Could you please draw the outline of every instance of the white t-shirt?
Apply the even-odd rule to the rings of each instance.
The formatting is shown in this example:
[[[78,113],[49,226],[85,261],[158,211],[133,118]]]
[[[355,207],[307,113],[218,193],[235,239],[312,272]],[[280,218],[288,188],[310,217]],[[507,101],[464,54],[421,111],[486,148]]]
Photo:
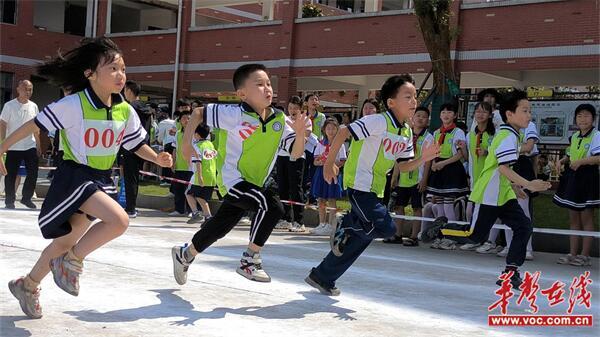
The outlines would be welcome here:
[[[538,134],[537,129],[534,123],[530,121],[527,128],[521,129],[520,131],[524,136],[524,141],[522,142],[526,143],[528,140],[533,139],[534,141],[534,145],[532,149],[529,153],[522,154],[529,157],[533,157],[539,154],[539,149],[538,151],[537,143],[539,142],[539,138]]]
[[[175,136],[170,134],[170,130],[176,128],[176,123],[174,120],[170,119],[166,119],[161,121],[158,125],[157,139],[160,144],[165,145],[172,143],[176,141]]]
[[[36,117],[38,113],[38,107],[34,102],[30,101],[22,105],[17,99],[13,99],[5,104],[0,115],[0,119],[7,123],[7,127],[6,138],[25,123]],[[36,148],[36,143],[35,138],[32,134],[12,145],[9,149],[11,151],[24,151],[32,148]]]

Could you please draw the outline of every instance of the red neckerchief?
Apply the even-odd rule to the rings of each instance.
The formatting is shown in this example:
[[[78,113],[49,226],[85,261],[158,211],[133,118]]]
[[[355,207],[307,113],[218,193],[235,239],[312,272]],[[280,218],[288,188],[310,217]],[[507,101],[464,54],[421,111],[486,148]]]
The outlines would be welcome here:
[[[440,132],[440,137],[438,141],[439,146],[443,145],[445,139],[445,135],[448,133],[453,131],[456,126],[453,122],[452,124],[447,127],[445,127],[442,125],[439,130]]]
[[[313,116],[312,113],[309,117],[311,121],[311,122],[315,120],[314,119],[318,116],[318,111],[315,110],[315,114]]]
[[[417,134],[413,133],[412,144],[413,142],[414,153],[417,154],[418,152],[418,140],[420,137],[424,135],[427,130],[425,127],[419,134]]]
[[[476,126],[476,149],[480,149],[481,141],[482,143],[482,139],[483,133],[487,130],[480,131],[478,126],[477,128]]]

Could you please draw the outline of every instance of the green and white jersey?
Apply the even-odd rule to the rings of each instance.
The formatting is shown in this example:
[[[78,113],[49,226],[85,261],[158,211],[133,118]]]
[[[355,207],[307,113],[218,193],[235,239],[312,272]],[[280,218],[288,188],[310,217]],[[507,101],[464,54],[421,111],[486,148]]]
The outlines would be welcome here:
[[[183,143],[184,129],[179,125],[176,133],[175,140],[172,144],[175,149],[175,162],[174,171],[192,171],[191,166],[191,161],[187,161],[183,155],[183,147],[179,145]]]
[[[264,122],[257,113],[246,103],[236,105],[208,104],[204,109],[204,120],[207,125],[217,129],[219,141],[217,151],[217,181],[221,194],[225,194],[236,184],[244,180],[262,188],[274,165],[279,148],[289,153],[294,145],[295,135],[293,129],[286,122],[291,120],[280,110],[274,109]]]
[[[459,148],[458,143],[461,141],[466,141],[466,137],[464,131],[457,127],[455,127],[450,132],[445,134],[444,141],[440,146],[440,159],[447,159],[453,157],[457,153]],[[433,135],[436,142],[438,143],[441,136],[441,129],[437,129]]]
[[[133,152],[137,151],[145,142],[146,132],[142,126],[135,110],[125,100],[120,94],[112,94],[112,107],[106,106],[97,96],[90,87],[77,93],[70,95],[50,104],[39,113],[35,119],[36,125],[41,129],[47,131],[60,130],[60,147],[64,152],[63,159],[73,161],[100,170],[106,170],[112,167],[120,147]]]
[[[473,190],[475,183],[478,179],[484,167],[486,156],[480,157],[477,153],[477,149],[485,150],[489,152],[489,148],[491,145],[494,136],[489,134],[487,131],[483,131],[480,135],[477,134],[477,127],[475,131],[470,131],[467,136],[467,146],[469,154],[468,161],[468,168],[470,180],[470,189]]]
[[[348,128],[354,139],[349,150],[350,155],[344,167],[344,173],[343,177],[344,187],[366,192],[374,192],[379,198],[383,198],[386,181],[386,175],[393,167],[396,162],[414,159],[414,153],[412,141],[412,131],[406,123],[400,123],[392,113],[386,111],[385,113],[366,116],[350,124]]]
[[[531,151],[528,153],[521,154],[529,157],[533,157],[539,154],[539,149],[538,151],[537,143],[540,141],[536,126],[532,121],[529,121],[528,127],[520,130],[520,142],[523,144],[532,139],[534,140],[534,145]]]
[[[571,161],[577,160],[589,157],[591,156],[600,155],[600,131],[599,131],[592,127],[586,134],[582,135],[580,130],[573,134],[570,140],[571,144],[567,149],[566,153],[570,158]]]
[[[516,196],[511,186],[511,182],[507,178],[500,174],[498,169],[500,165],[512,165],[517,161],[519,154],[520,144],[520,136],[518,131],[508,124],[503,124],[496,133],[488,150],[489,152],[484,164],[483,169],[475,184],[469,199],[475,203],[496,206],[501,206],[512,199],[516,199]]]
[[[314,115],[310,116],[309,116],[312,123],[312,133],[316,136],[318,140],[322,140],[322,128],[325,122],[326,118],[326,116],[322,113],[317,111]]]
[[[193,147],[195,152],[191,159],[191,170],[194,174],[189,181],[194,185],[200,186],[200,177],[201,175],[205,186],[216,186],[217,179],[216,176],[216,165],[217,153],[211,141],[206,139],[195,142]],[[199,173],[196,168],[196,163],[200,162],[202,170]]]
[[[399,176],[399,180],[398,187],[411,187],[417,185],[423,178],[425,162],[416,169],[412,171],[406,172],[400,172]],[[434,138],[432,134],[427,131],[425,128],[418,137],[416,141],[413,145],[415,149],[415,158],[420,158],[422,150],[424,146],[428,146],[434,142]],[[416,136],[417,135],[413,135],[413,141]]]

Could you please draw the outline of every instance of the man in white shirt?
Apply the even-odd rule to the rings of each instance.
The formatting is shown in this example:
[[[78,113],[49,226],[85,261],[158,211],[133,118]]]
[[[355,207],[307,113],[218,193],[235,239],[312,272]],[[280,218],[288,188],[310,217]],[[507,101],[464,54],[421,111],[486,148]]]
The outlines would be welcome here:
[[[14,209],[16,196],[15,182],[21,162],[25,162],[27,174],[23,188],[21,203],[29,208],[35,209],[36,205],[32,203],[31,199],[35,189],[38,172],[38,156],[41,155],[41,146],[39,132],[25,138],[11,146],[6,154],[6,163],[7,175],[5,181],[5,189],[6,197],[5,201],[7,209]],[[34,118],[38,113],[38,107],[34,102],[30,101],[33,91],[33,84],[27,80],[21,80],[17,88],[18,97],[6,103],[2,109],[0,116],[0,142],[1,142],[25,123]]]

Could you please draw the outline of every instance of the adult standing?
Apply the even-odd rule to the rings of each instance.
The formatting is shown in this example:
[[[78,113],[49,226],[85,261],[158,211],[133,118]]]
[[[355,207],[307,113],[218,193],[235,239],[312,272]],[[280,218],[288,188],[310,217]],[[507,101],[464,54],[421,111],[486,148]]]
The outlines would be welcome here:
[[[123,172],[125,184],[126,205],[125,210],[131,219],[137,217],[137,209],[136,209],[139,184],[139,171],[143,162],[136,154],[122,148],[122,158]],[[141,123],[141,126],[145,129],[147,134],[149,134],[150,120],[149,110],[146,105],[139,100],[139,96],[141,89],[140,85],[133,81],[127,80],[125,86],[124,91],[126,100],[127,100],[137,113]]]
[[[6,195],[5,199],[6,209],[15,209],[16,189],[15,183],[21,161],[25,163],[26,170],[27,174],[23,188],[21,201],[20,202],[28,208],[35,209],[36,205],[31,200],[35,189],[38,173],[38,158],[41,153],[41,145],[38,131],[32,135],[21,140],[10,147],[6,154],[6,163],[7,175],[5,181],[5,189]],[[0,143],[21,126],[35,117],[38,113],[38,107],[34,102],[30,100],[33,92],[33,84],[27,80],[23,80],[19,82],[17,89],[18,97],[10,101],[5,104],[0,115]]]

